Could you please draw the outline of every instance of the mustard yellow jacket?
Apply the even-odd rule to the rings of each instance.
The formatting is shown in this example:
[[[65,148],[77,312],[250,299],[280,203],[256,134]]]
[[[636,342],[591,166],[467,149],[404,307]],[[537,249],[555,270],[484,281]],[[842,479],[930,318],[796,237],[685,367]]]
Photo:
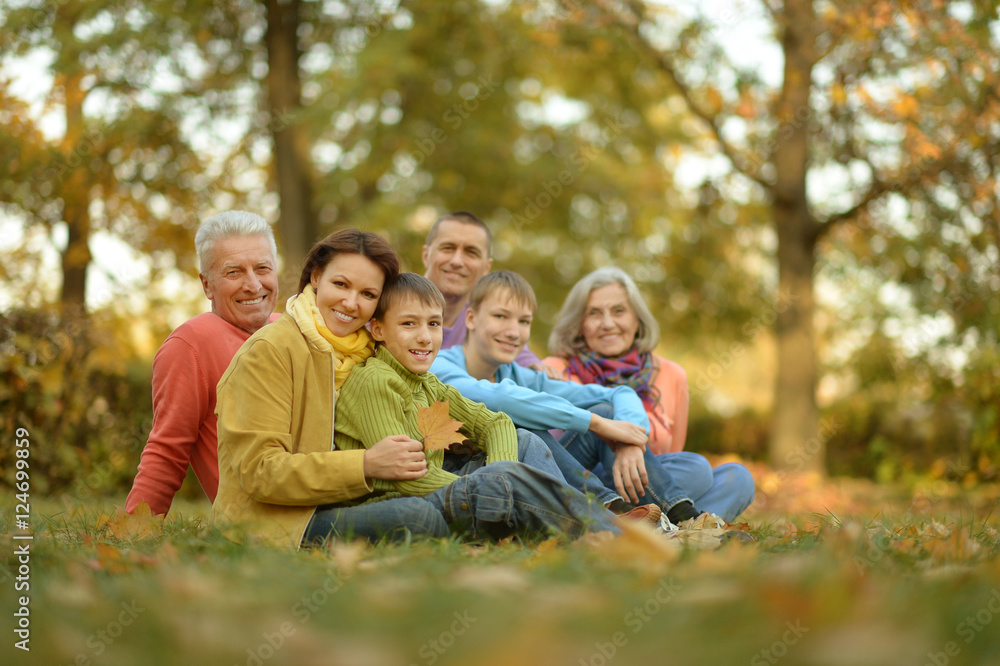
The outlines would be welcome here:
[[[329,352],[317,349],[307,341],[290,315],[285,314],[250,337],[235,355],[217,388],[219,487],[211,518],[215,525],[239,524],[270,542],[298,548],[306,527],[317,506],[358,498],[374,490],[362,471],[364,450],[346,451],[333,450],[335,411],[333,357]]]

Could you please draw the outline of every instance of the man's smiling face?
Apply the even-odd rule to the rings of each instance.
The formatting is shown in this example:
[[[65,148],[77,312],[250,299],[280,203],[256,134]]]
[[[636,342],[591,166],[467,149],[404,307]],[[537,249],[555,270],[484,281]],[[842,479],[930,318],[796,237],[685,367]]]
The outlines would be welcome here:
[[[212,301],[212,311],[230,323],[247,332],[253,333],[267,323],[275,307],[278,294],[278,280],[274,258],[268,238],[262,236],[225,237],[215,242],[210,252],[211,263],[206,272],[199,275],[206,297]]]
[[[423,247],[422,259],[426,269],[425,276],[435,284],[449,302],[466,299],[477,281],[490,270],[492,261],[489,257],[489,239],[486,231],[477,225],[451,220],[441,222],[431,243]]]

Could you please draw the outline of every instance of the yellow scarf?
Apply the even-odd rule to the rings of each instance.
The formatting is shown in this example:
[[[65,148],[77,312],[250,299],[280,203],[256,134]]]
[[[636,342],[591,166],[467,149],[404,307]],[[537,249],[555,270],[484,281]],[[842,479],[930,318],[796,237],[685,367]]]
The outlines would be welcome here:
[[[306,339],[319,349],[331,352],[334,357],[335,378],[334,383],[336,396],[339,397],[339,391],[354,367],[361,364],[374,354],[374,342],[364,325],[357,331],[345,337],[338,337],[326,326],[316,303],[314,290],[311,284],[305,287],[301,293],[288,299],[285,311],[292,316]]]

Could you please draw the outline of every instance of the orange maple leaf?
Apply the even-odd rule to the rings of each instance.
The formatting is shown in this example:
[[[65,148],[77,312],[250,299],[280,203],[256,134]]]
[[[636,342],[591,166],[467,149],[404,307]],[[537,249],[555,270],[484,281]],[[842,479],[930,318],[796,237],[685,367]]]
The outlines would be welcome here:
[[[417,427],[424,436],[424,447],[425,451],[440,449],[446,449],[453,444],[460,444],[465,440],[465,436],[458,431],[463,426],[462,422],[450,418],[449,405],[448,401],[437,401],[427,407],[417,405]]]
[[[105,529],[114,537],[121,540],[138,539],[160,536],[163,532],[163,518],[157,515],[153,515],[149,506],[146,502],[142,500],[131,515],[118,506],[113,516],[102,515],[98,522],[98,527]]]

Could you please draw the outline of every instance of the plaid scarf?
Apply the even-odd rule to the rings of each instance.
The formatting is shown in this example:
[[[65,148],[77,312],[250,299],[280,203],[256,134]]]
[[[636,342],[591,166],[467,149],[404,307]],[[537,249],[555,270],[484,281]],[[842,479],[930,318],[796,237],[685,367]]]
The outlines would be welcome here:
[[[671,424],[663,423],[656,408],[661,398],[659,389],[653,384],[658,371],[653,354],[649,352],[640,353],[634,346],[625,354],[616,358],[601,356],[589,349],[582,350],[576,355],[569,358],[568,369],[570,373],[579,377],[582,383],[588,384],[592,383],[608,386],[626,385],[634,389],[639,396],[647,412],[654,415],[661,425],[669,430]]]

